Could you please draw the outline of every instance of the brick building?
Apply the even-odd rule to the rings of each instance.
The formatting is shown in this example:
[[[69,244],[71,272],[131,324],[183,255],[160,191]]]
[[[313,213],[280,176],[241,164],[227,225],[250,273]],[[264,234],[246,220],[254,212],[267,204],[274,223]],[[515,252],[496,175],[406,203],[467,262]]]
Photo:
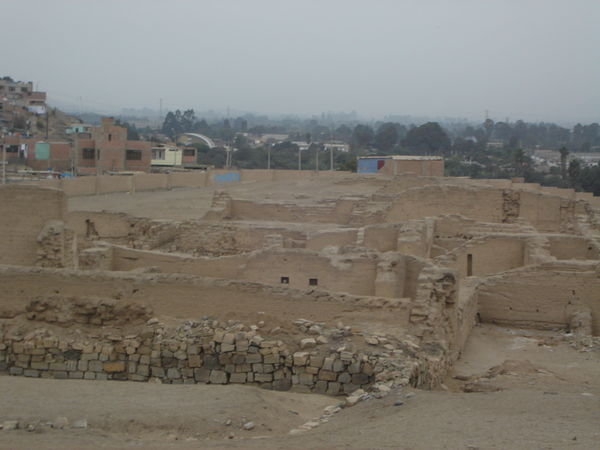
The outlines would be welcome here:
[[[73,171],[78,175],[89,175],[115,171],[149,171],[151,158],[151,143],[147,141],[135,141],[127,140],[127,129],[116,124],[112,118],[103,118],[100,126],[90,127],[89,132],[76,134],[74,142],[47,142],[20,135],[8,135],[3,137],[0,143],[6,146],[6,158],[9,165],[24,165],[34,170],[51,170],[61,172]]]
[[[100,125],[91,128],[89,133],[78,133],[75,139],[74,150],[75,165],[78,174],[99,174],[111,171],[149,171],[152,155],[150,141],[133,141],[127,139],[127,129],[115,123],[112,117],[103,118]]]
[[[6,147],[6,160],[9,165],[19,165],[26,166],[34,170],[42,171],[49,170],[64,172],[72,170],[72,145],[68,142],[47,142],[17,135],[5,136],[2,141]]]

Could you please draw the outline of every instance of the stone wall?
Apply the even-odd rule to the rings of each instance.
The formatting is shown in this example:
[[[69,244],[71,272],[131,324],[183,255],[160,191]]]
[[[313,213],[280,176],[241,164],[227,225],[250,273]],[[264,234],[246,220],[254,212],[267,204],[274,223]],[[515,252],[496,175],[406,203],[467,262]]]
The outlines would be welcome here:
[[[456,272],[450,269],[428,266],[421,271],[415,300],[411,304],[409,320],[409,329],[410,333],[420,338],[419,357],[421,361],[416,384],[421,386],[430,387],[439,386],[454,363],[460,356],[472,328],[475,324],[478,308],[478,299],[473,287],[467,282],[459,283]]]
[[[117,380],[143,381],[156,380],[170,384],[187,384],[200,383],[221,384],[236,383],[257,385],[267,389],[312,392],[331,395],[348,394],[379,381],[405,385],[414,380],[417,364],[409,349],[401,350],[402,344],[391,345],[387,339],[374,336],[367,337],[368,349],[354,352],[348,345],[330,346],[327,339],[339,339],[352,333],[349,328],[325,330],[318,324],[303,320],[297,321],[297,325],[310,335],[300,341],[300,348],[294,348],[280,340],[271,340],[261,337],[260,325],[246,326],[242,324],[208,319],[197,321],[188,321],[175,328],[168,328],[152,318],[148,322],[125,335],[114,328],[110,334],[92,335],[57,333],[49,327],[39,326],[24,335],[14,328],[3,332],[0,344],[0,368],[12,375],[62,379]],[[77,326],[84,326],[94,322],[101,324],[110,322],[98,321],[98,312],[109,318],[107,304],[95,301],[92,308],[84,309],[85,314],[78,314]],[[41,313],[30,312],[29,317],[38,320]]]
[[[67,228],[63,221],[48,221],[37,237],[38,248],[36,265],[43,267],[70,268],[78,268],[78,254],[77,237],[73,231]]]

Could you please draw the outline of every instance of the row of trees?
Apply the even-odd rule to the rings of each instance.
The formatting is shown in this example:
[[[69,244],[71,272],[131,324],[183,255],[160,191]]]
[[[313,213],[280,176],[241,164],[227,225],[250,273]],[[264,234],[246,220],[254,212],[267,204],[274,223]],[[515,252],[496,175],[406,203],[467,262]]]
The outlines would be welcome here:
[[[243,118],[237,118],[232,121],[225,119],[223,121],[214,123],[209,125],[205,119],[198,120],[193,109],[182,111],[178,110],[168,112],[162,125],[161,132],[173,139],[182,134],[188,132],[193,132],[203,134],[213,138],[218,138],[228,142],[232,140],[238,132],[243,132],[247,131],[247,120]]]
[[[402,124],[395,122],[345,124],[336,127],[320,124],[317,120],[283,119],[276,123],[255,124],[250,128],[246,118],[227,119],[210,123],[203,119],[197,119],[193,110],[168,112],[162,127],[162,132],[173,138],[184,132],[198,132],[213,138],[221,139],[235,148],[234,164],[242,168],[264,168],[270,153],[271,168],[298,168],[298,147],[291,141],[307,141],[312,144],[310,150],[300,154],[302,167],[315,168],[318,142],[329,140],[339,140],[350,144],[352,150],[348,153],[335,153],[334,158],[334,168],[348,170],[356,167],[356,156],[371,154],[396,154],[441,155],[445,157],[447,174],[453,176],[468,176],[476,178],[504,178],[520,176],[529,181],[553,186],[572,187],[600,193],[598,167],[583,167],[577,160],[567,164],[568,147],[571,151],[589,150],[600,143],[600,128],[599,124],[577,125],[571,130],[552,124],[530,124],[520,121],[513,123],[487,120],[478,126],[470,125],[456,125],[446,130],[437,122],[428,122],[419,126]],[[561,166],[544,174],[535,170],[531,159],[522,148],[537,146],[548,148],[562,148],[563,160]],[[290,140],[271,147],[256,147],[250,144],[242,133],[246,131],[257,134],[266,133],[288,134]],[[223,150],[210,150],[200,145],[199,162],[221,166],[226,162]],[[319,169],[329,169],[329,154],[323,153],[319,160]],[[501,141],[505,144],[499,147],[487,146],[490,141]]]
[[[270,122],[268,118],[250,116],[250,120],[261,121],[249,128],[247,117],[215,121],[209,124],[205,119],[198,119],[193,109],[183,111],[170,111],[165,118],[161,131],[172,138],[185,132],[196,132],[227,141],[231,141],[238,132],[288,134],[291,140],[305,140],[308,134],[316,142],[339,140],[350,144],[355,151],[372,150],[382,154],[413,152],[428,154],[441,154],[446,155],[473,151],[477,147],[467,142],[477,143],[480,149],[484,149],[489,141],[500,141],[509,147],[533,148],[537,147],[555,149],[566,146],[573,151],[591,151],[600,146],[600,124],[594,123],[585,125],[577,124],[571,130],[552,123],[527,123],[521,120],[515,122],[486,120],[478,126],[470,124],[455,124],[445,130],[438,122],[428,122],[420,126],[403,124],[396,122],[380,122],[373,124],[360,123],[335,126],[324,124],[315,119],[306,120],[291,118],[285,118]]]
[[[557,149],[562,146],[568,146],[577,151],[588,151],[594,147],[600,145],[600,126],[597,122],[587,125],[577,124],[571,130],[553,123],[527,123],[521,120],[511,123],[504,121],[495,122],[488,118],[480,127],[468,126],[460,133],[460,137],[474,137],[481,141],[497,140],[507,143],[514,140],[524,147],[539,147]]]

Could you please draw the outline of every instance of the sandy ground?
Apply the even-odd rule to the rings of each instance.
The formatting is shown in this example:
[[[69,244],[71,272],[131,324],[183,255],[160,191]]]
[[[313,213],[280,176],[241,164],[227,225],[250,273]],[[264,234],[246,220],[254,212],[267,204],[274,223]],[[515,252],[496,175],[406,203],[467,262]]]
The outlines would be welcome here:
[[[318,180],[281,181],[277,182],[248,182],[217,186],[186,189],[175,189],[168,191],[155,191],[130,193],[120,193],[69,198],[69,211],[110,211],[127,213],[133,216],[156,219],[181,220],[201,219],[210,208],[214,190],[226,191],[235,199],[246,199],[260,202],[281,201],[290,201],[296,204],[311,203],[348,196],[358,195],[362,196],[371,194],[381,187],[381,183],[377,181],[347,184],[338,183],[324,176]]]
[[[56,430],[42,427],[36,432],[21,430],[0,432],[0,448],[389,448],[414,449],[598,449],[600,440],[600,351],[578,351],[559,335],[525,330],[516,330],[486,325],[475,329],[454,374],[460,378],[484,374],[487,370],[508,360],[512,362],[508,373],[490,378],[489,383],[501,390],[494,392],[464,393],[459,389],[464,382],[449,376],[447,391],[396,391],[382,400],[370,400],[343,410],[321,426],[298,435],[289,435],[289,430],[319,415],[324,407],[336,403],[339,399],[314,395],[272,392],[245,386],[178,386],[125,382],[103,382],[43,380],[0,376],[0,420],[19,419],[26,421],[52,420],[57,416],[66,416],[71,422],[83,417],[88,418],[89,428]],[[253,431],[241,430],[243,420],[251,420],[257,425]]]

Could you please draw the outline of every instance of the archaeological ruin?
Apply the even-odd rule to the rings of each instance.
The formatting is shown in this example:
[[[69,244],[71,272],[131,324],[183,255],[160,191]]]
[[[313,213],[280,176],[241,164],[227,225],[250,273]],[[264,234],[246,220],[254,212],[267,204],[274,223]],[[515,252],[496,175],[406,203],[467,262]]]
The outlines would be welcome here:
[[[458,358],[473,327],[480,322],[537,329],[566,330],[581,338],[600,335],[600,199],[588,194],[508,180],[481,180],[401,174],[258,170],[210,170],[184,173],[94,176],[0,186],[0,233],[0,371],[27,377],[104,380],[159,381],[163,383],[248,383],[270,389],[340,395],[363,389],[383,394],[393,386],[406,385],[429,388],[438,386]]]

